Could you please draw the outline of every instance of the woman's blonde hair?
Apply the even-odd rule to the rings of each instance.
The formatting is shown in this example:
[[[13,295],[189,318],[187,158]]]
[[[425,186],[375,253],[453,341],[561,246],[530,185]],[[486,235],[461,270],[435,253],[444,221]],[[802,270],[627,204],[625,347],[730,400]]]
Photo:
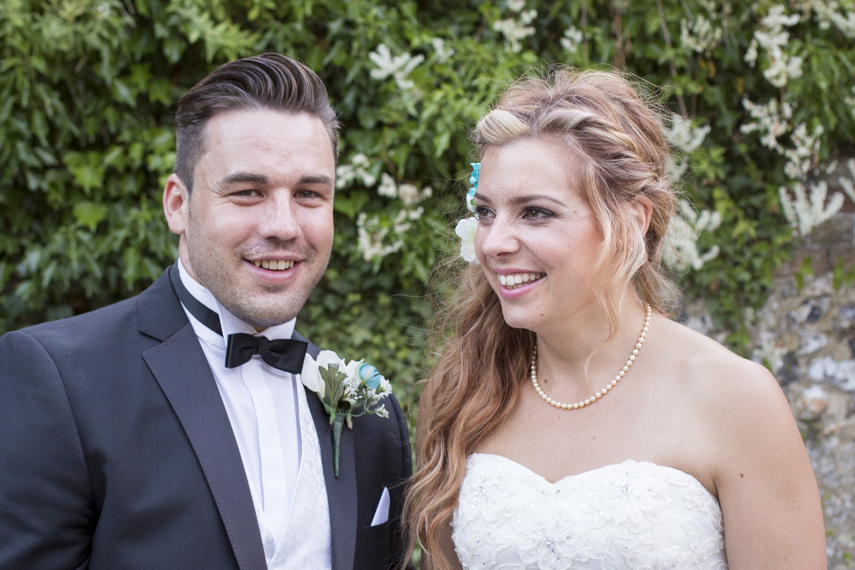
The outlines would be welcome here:
[[[608,343],[617,332],[628,286],[633,283],[639,296],[659,312],[670,312],[675,292],[660,268],[663,242],[675,204],[675,194],[665,173],[671,150],[663,135],[659,108],[641,97],[627,78],[615,71],[581,71],[558,67],[545,78],[523,78],[509,88],[494,109],[477,123],[472,139],[482,155],[487,149],[525,138],[545,139],[565,147],[574,171],[603,238],[591,283],[609,324]],[[418,471],[411,481],[405,505],[405,520],[412,544],[418,538],[433,569],[446,570],[451,566],[439,547],[440,537],[447,532],[465,472],[466,457],[508,417],[527,378],[527,370],[535,342],[535,333],[506,325],[500,303],[479,265],[472,265],[459,274],[453,301],[439,312],[434,329],[436,342],[442,345],[437,363],[424,383],[416,446]],[[653,204],[648,231],[642,236],[632,212],[632,201],[643,195]]]

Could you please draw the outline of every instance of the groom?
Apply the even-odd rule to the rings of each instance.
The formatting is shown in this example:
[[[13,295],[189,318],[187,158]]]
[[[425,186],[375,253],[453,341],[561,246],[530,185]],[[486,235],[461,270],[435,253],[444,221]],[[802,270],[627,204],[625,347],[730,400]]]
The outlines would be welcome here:
[[[306,352],[315,357],[320,350],[294,331],[296,317],[327,267],[333,240],[333,206],[338,124],[321,80],[304,65],[278,54],[266,54],[225,64],[195,86],[179,101],[176,117],[177,156],[175,172],[165,184],[163,203],[169,229],[180,236],[178,261],[141,295],[98,311],[13,332],[0,338],[0,569],[172,570],[387,569],[401,562],[403,543],[399,529],[403,484],[412,471],[406,423],[394,396],[384,401],[390,416],[362,415],[342,434],[339,477],[335,477],[329,418],[316,394],[302,387],[299,374]]]

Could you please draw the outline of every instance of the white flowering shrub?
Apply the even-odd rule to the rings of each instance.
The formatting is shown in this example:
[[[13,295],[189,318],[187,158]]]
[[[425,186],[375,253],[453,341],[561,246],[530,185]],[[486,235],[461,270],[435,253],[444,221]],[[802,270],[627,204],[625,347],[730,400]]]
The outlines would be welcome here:
[[[420,54],[414,56],[408,53],[404,53],[393,57],[390,50],[386,45],[381,43],[375,51],[369,53],[368,55],[371,60],[377,67],[371,70],[370,75],[373,79],[380,80],[384,80],[389,77],[394,77],[396,84],[400,89],[405,90],[412,88],[415,84],[406,77],[424,60],[424,56]]]
[[[724,31],[719,22],[726,22],[731,16],[732,8],[729,2],[718,2],[711,0],[701,0],[697,10],[688,14],[688,17],[681,20],[680,29],[680,44],[684,49],[703,54],[710,55],[712,49],[719,45],[723,37]]]
[[[708,125],[697,127],[688,119],[676,114],[672,114],[669,127],[662,132],[671,145],[674,152],[667,174],[672,183],[679,187],[682,183],[683,177],[689,168],[688,157],[700,148],[705,138],[712,128]]]
[[[506,4],[508,18],[500,19],[493,22],[493,29],[503,35],[505,39],[505,47],[512,52],[516,53],[520,52],[522,48],[521,41],[526,38],[531,36],[535,33],[535,29],[531,24],[537,16],[537,10],[533,9],[525,10],[525,0],[508,0]]]
[[[582,31],[571,25],[563,31],[563,36],[560,40],[560,44],[567,53],[572,55],[577,53],[584,38]]]
[[[770,6],[766,15],[762,18],[746,53],[745,60],[753,67],[758,57],[758,47],[765,51],[766,65],[762,75],[775,87],[782,87],[786,85],[789,79],[801,77],[802,73],[802,57],[795,55],[790,55],[787,49],[789,44],[789,32],[783,28],[793,26],[801,20],[799,14],[785,15],[786,7],[782,4]]]
[[[850,176],[851,177],[842,176],[838,178],[839,183],[847,196],[855,203],[855,158],[850,158],[847,162],[847,166]]]
[[[782,152],[782,148],[777,139],[790,131],[790,122],[793,112],[790,103],[785,102],[779,106],[777,99],[770,99],[766,105],[754,104],[748,99],[743,97],[742,104],[749,113],[752,120],[744,122],[740,127],[741,132],[746,134],[757,132],[761,135],[760,142],[765,147]]]
[[[360,212],[357,218],[357,226],[358,236],[357,249],[365,261],[371,262],[378,266],[386,256],[399,251],[406,241],[412,241],[414,237],[407,235],[424,213],[424,207],[416,205],[433,195],[432,188],[428,186],[420,190],[415,185],[408,183],[398,185],[390,175],[384,172],[377,188],[377,194],[386,198],[400,201],[401,207],[391,220],[384,215],[377,215],[369,218],[365,212]]]
[[[793,106],[788,103],[781,104],[780,113],[776,99],[770,100],[765,106],[752,103],[747,99],[743,99],[743,105],[753,120],[740,126],[741,133],[761,133],[760,143],[787,159],[782,171],[789,182],[779,188],[780,202],[785,216],[791,227],[804,237],[820,224],[833,216],[843,207],[844,195],[836,192],[828,198],[826,183],[810,177],[812,173],[819,171],[819,159],[824,128],[818,123],[810,134],[806,123],[800,123],[793,128]],[[779,139],[789,134],[791,146],[783,146]],[[855,196],[850,197],[855,201]]]
[[[721,225],[720,213],[704,210],[699,213],[695,211],[690,202],[683,199],[678,202],[678,212],[672,216],[663,250],[663,259],[667,265],[678,272],[685,272],[689,270],[700,270],[704,264],[718,256],[719,250],[718,245],[713,245],[702,255],[699,250],[698,241],[704,231],[711,232]],[[682,187],[685,175],[689,168],[689,157],[700,149],[704,140],[712,128],[708,125],[698,127],[689,120],[674,113],[670,120],[670,127],[663,130],[663,134],[672,146],[674,154],[667,173],[672,184],[678,188]]]
[[[336,171],[336,189],[339,190],[350,187],[353,183],[358,182],[367,187],[373,187],[377,177],[375,172],[381,165],[377,163],[376,168],[372,166],[368,158],[363,154],[357,152],[350,160],[348,164],[338,164]]]
[[[663,258],[667,265],[678,271],[686,271],[690,268],[700,270],[705,263],[717,257],[720,250],[719,245],[714,245],[702,254],[698,249],[698,240],[702,232],[706,231],[711,232],[719,227],[721,223],[721,217],[719,213],[706,210],[697,213],[687,200],[679,200],[679,211],[671,219],[663,252]]]

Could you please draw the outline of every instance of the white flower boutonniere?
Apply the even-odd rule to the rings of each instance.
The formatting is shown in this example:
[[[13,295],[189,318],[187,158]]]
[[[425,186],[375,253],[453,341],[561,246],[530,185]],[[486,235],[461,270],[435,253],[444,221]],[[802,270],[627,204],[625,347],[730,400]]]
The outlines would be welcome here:
[[[318,395],[330,417],[333,442],[333,460],[335,476],[339,476],[340,441],[343,427],[345,423],[352,429],[352,418],[367,414],[375,414],[385,418],[389,417],[388,412],[380,401],[392,393],[391,384],[372,366],[361,361],[349,361],[347,364],[332,351],[321,351],[316,360],[307,354],[304,361],[301,377],[303,384]]]

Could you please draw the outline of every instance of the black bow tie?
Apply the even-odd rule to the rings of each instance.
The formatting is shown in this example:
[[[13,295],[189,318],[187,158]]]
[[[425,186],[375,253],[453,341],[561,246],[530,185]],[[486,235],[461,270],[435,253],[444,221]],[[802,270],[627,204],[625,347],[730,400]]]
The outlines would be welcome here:
[[[239,366],[250,360],[253,355],[258,354],[269,366],[294,374],[300,374],[308,346],[307,342],[291,339],[281,339],[269,340],[265,337],[242,333],[228,335],[225,366],[230,369]],[[184,286],[176,263],[170,270],[170,279],[177,294],[184,307],[200,322],[219,335],[223,335],[218,315],[195,298]]]
[[[225,367],[230,368],[237,367],[249,361],[253,355],[258,354],[267,364],[278,369],[298,375],[302,369],[304,358],[309,344],[302,341],[290,339],[281,339],[269,340],[263,336],[256,336],[244,333],[235,333],[228,336]]]

